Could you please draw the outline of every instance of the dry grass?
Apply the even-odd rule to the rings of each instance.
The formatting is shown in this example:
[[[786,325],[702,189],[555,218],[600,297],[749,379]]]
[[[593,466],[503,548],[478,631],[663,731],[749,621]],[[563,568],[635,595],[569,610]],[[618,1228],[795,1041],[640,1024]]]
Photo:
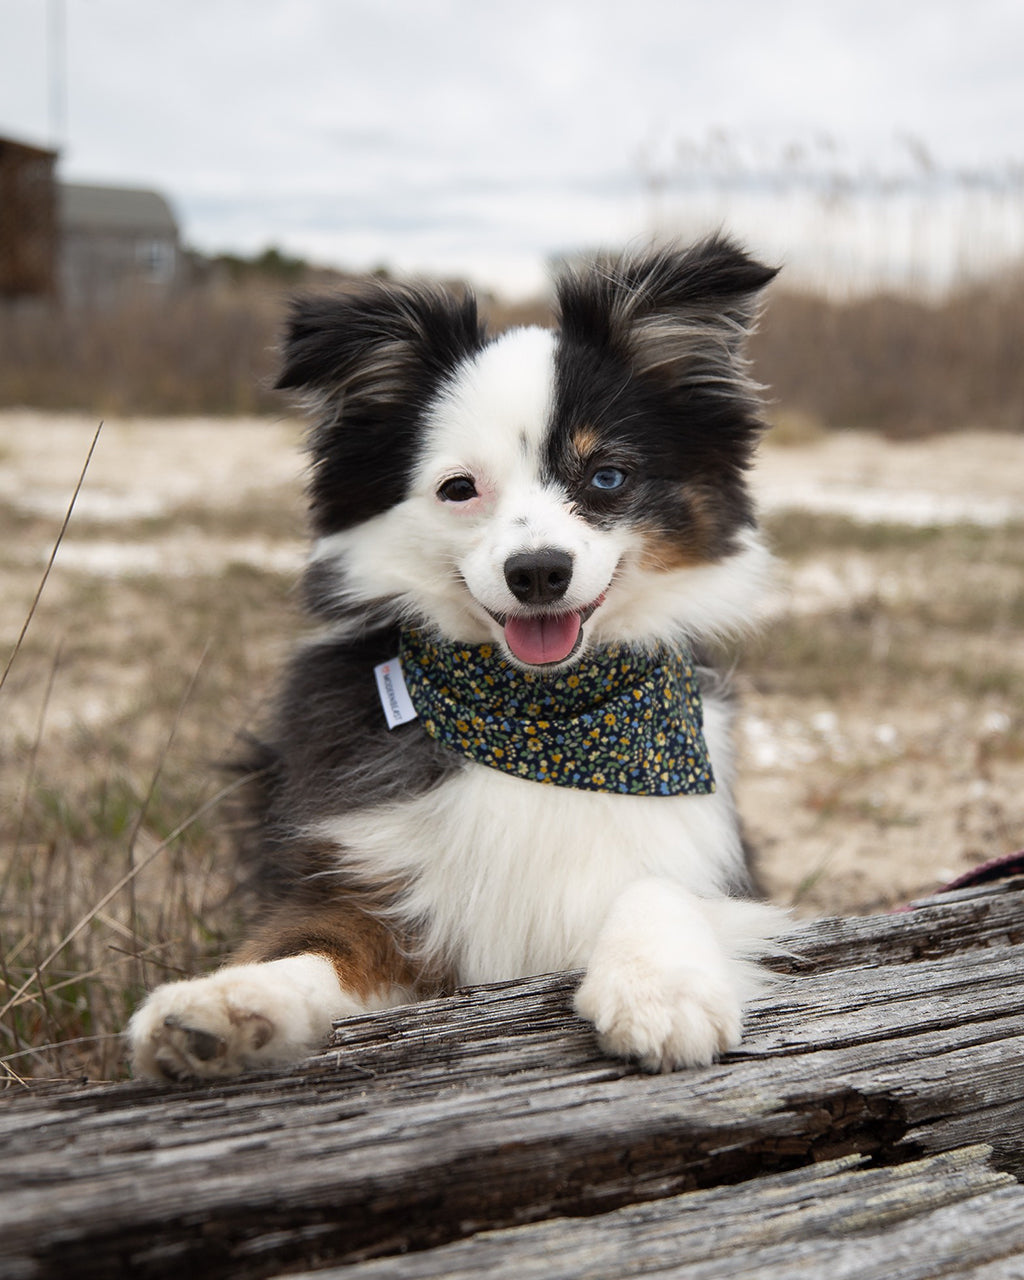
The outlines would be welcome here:
[[[748,647],[740,664],[749,715],[743,723],[741,805],[772,896],[804,915],[851,914],[883,910],[933,891],[979,863],[1024,848],[1024,799],[1019,784],[1024,748],[1024,526],[1013,524],[985,528],[967,524],[923,529],[793,513],[776,516],[769,524],[795,602]]]
[[[1017,734],[1024,732],[1024,594],[1024,527],[1014,524],[987,528],[971,525],[917,528],[898,524],[865,524],[839,517],[789,513],[771,520],[767,527],[777,554],[796,572],[808,559],[840,567],[852,557],[869,569],[877,588],[809,618],[791,615],[776,620],[747,650],[745,668],[761,692],[832,699],[877,697],[881,703],[909,694],[933,703],[960,693],[980,701],[993,692],[1004,696]],[[1014,753],[1024,739],[1003,742]]]
[[[231,793],[238,781],[223,767],[237,753],[237,732],[257,722],[286,633],[295,627],[287,583],[277,576],[234,567],[214,578],[157,580],[144,577],[111,585],[88,579],[61,584],[59,606],[41,608],[1,697],[26,716],[4,752],[6,783],[0,819],[0,974],[4,987],[0,1056],[18,1074],[117,1076],[122,1070],[118,1033],[146,987],[163,978],[195,974],[221,954],[238,932],[226,811],[217,798]],[[26,1054],[27,1047],[48,1044],[68,1047]]]
[[[63,570],[60,558],[20,641],[16,619],[30,615],[39,577],[18,549],[45,546],[57,533],[56,522],[0,503],[3,528],[19,537],[0,557],[6,600],[4,641],[16,644],[0,695],[0,945],[0,1068],[9,1078],[114,1078],[124,1073],[120,1031],[145,990],[161,979],[200,973],[237,938],[239,928],[225,800],[239,785],[225,766],[237,752],[238,732],[257,723],[285,643],[298,627],[289,577],[234,563],[209,574],[108,576]],[[291,491],[272,514],[264,507],[197,512],[187,503],[176,514],[195,528],[200,513],[213,536],[228,540],[242,527],[294,536],[298,494]],[[143,519],[115,527],[121,544],[159,542],[181,525]],[[110,540],[108,523],[73,523],[64,551]]]
[[[112,309],[99,311],[0,306],[0,407],[30,406],[52,410],[83,410],[100,416],[178,414],[243,414],[280,411],[281,399],[272,389],[279,367],[279,344],[289,300],[297,291],[351,288],[351,279],[313,274],[306,280],[261,279],[250,274],[238,281],[191,288],[157,302],[141,294]],[[549,312],[541,302],[506,306],[484,298],[481,307],[490,326],[499,330],[513,325],[548,322]]]
[[[811,295],[776,291],[752,348],[758,373],[787,414],[834,428],[872,429],[898,439],[967,428],[1024,431],[1024,365],[1019,354],[1024,344],[1024,268],[986,284],[965,288],[936,303],[885,294],[840,303]]]
[[[243,413],[269,409],[284,295],[273,286],[240,288],[195,289],[158,303],[142,296],[108,312],[37,309],[0,310],[0,405],[30,405],[44,409],[84,409],[102,416],[138,413]]]
[[[898,439],[967,427],[1021,431],[1024,421],[1024,269],[934,302],[884,295],[843,302],[775,288],[754,347],[757,371],[780,405],[780,425],[802,437],[823,427],[878,430]],[[102,415],[120,414],[277,412],[280,404],[271,391],[277,367],[277,346],[288,297],[297,290],[348,287],[352,282],[343,278],[264,278],[250,272],[238,279],[193,288],[157,305],[142,298],[103,313],[0,310],[0,405],[85,410]],[[550,320],[547,306],[541,301],[510,306],[485,297],[482,309],[492,329]]]

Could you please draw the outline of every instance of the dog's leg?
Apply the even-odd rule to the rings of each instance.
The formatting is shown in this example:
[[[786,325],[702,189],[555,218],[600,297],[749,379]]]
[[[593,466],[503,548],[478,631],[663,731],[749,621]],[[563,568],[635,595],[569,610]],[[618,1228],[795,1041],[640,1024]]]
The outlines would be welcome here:
[[[577,1013],[594,1023],[603,1050],[613,1056],[637,1059],[647,1071],[665,1071],[706,1064],[740,1043],[744,1000],[758,989],[757,969],[749,958],[771,950],[769,938],[779,931],[783,914],[757,903],[701,900],[669,881],[651,878],[633,882],[615,902],[597,938],[585,976],[576,996]]]
[[[268,922],[238,954],[237,961],[206,977],[166,984],[154,990],[131,1019],[127,1031],[136,1076],[168,1080],[215,1079],[298,1061],[327,1043],[335,1019],[411,1000],[411,975],[386,927],[357,909],[338,905],[296,913],[295,909]]]

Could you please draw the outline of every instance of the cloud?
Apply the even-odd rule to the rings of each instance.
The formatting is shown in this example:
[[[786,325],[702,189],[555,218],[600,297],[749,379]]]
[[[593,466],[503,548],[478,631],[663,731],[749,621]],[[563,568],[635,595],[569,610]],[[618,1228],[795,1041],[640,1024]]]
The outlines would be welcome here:
[[[656,0],[518,0],[516,6],[454,0],[179,0],[173,5],[139,5],[136,0],[67,0],[68,129],[62,169],[68,178],[153,185],[167,192],[183,215],[187,238],[206,247],[255,247],[274,241],[304,253],[330,251],[357,266],[366,258],[451,263],[462,243],[467,259],[531,253],[535,264],[573,239],[591,244],[646,233],[653,219],[652,180],[716,146],[747,166],[796,142],[808,156],[826,134],[861,168],[911,134],[944,164],[997,164],[1020,153],[1020,67],[1024,61],[1024,9],[1014,0],[841,0],[719,0],[714,6]],[[39,0],[0,0],[0,132],[44,139],[48,128],[46,12]]]

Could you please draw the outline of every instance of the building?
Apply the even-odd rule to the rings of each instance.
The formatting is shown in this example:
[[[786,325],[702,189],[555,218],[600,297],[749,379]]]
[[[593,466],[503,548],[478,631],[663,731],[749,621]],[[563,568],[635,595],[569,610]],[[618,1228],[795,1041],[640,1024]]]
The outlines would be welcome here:
[[[61,244],[59,277],[62,300],[70,306],[105,306],[139,294],[151,296],[170,292],[180,281],[184,265],[178,224],[168,201],[159,193],[147,190],[61,183],[58,188],[58,216]]]
[[[56,291],[59,228],[55,176],[57,153],[0,137],[0,302],[30,298],[52,298]]]
[[[107,306],[141,294],[151,297],[165,294],[182,281],[185,263],[177,221],[167,200],[155,191],[105,186],[59,183],[56,179],[57,152],[0,137],[0,302],[20,302],[34,299],[56,301],[69,306]]]

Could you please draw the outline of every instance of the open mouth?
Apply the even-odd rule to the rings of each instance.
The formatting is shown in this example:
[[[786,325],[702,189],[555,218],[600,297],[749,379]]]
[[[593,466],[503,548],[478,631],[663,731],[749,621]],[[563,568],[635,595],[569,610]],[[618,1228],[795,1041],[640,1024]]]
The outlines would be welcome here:
[[[503,627],[505,642],[513,656],[521,662],[531,666],[549,666],[564,662],[575,654],[581,644],[584,625],[605,599],[603,593],[597,600],[579,611],[508,615],[490,614]]]

